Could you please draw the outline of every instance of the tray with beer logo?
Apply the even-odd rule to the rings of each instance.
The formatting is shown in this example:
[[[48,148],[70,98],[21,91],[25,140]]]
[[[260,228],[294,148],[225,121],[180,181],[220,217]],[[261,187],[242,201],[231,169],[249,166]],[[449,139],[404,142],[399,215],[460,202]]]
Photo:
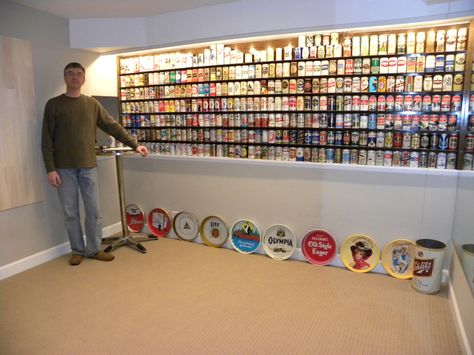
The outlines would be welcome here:
[[[266,230],[263,239],[263,247],[266,253],[272,258],[278,260],[286,260],[292,256],[296,249],[296,238],[294,234],[287,226],[281,225],[273,225]]]
[[[159,208],[155,208],[150,211],[148,218],[148,228],[153,235],[159,237],[165,237],[170,231],[172,227],[171,219],[168,213],[163,209]]]
[[[380,250],[375,241],[369,236],[361,234],[353,234],[348,237],[341,243],[340,256],[343,263],[349,270],[360,273],[368,272],[378,265],[380,257]]]
[[[413,275],[413,265],[415,254],[416,246],[413,241],[406,239],[398,239],[392,241],[384,247],[381,258],[382,264],[387,273],[394,277],[401,279],[410,279]]]
[[[143,228],[145,224],[145,214],[142,208],[139,206],[135,204],[128,204],[125,209],[126,213],[126,217],[127,227],[129,231],[136,233],[140,232]]]
[[[303,239],[301,247],[302,252],[306,260],[312,264],[321,265],[326,265],[332,261],[336,255],[337,251],[337,243],[335,239],[326,231],[322,230],[312,230],[307,232]]]
[[[194,215],[190,213],[185,211],[181,211],[174,217],[173,224],[174,230],[176,234],[179,238],[183,240],[190,241],[194,240],[199,234],[199,223],[197,219]]]
[[[228,228],[225,222],[220,218],[216,216],[208,216],[201,222],[200,229],[200,234],[205,244],[209,246],[218,248],[225,244],[228,238],[229,234]]]
[[[247,254],[255,252],[259,246],[261,241],[261,233],[259,229],[255,223],[246,219],[242,219],[235,222],[231,230],[231,241],[232,245],[235,249],[241,253]]]

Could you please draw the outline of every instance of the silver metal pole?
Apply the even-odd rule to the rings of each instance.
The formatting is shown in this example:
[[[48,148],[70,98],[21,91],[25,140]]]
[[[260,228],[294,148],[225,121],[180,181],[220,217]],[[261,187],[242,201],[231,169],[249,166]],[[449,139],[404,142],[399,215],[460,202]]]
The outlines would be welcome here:
[[[129,233],[128,232],[126,217],[125,204],[125,197],[123,184],[124,178],[123,180],[122,157],[120,152],[115,152],[116,160],[116,167],[118,182],[118,187],[120,207],[121,220],[123,237],[128,237]]]

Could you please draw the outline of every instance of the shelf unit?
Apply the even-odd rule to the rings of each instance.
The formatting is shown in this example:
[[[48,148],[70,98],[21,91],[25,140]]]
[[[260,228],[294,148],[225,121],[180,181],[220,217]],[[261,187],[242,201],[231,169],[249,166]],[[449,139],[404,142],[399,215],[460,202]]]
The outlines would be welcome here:
[[[471,102],[467,84],[472,65],[472,40],[468,40],[468,34],[473,32],[471,21],[451,25],[421,26],[407,30],[380,30],[369,32],[352,31],[308,34],[285,42],[281,40],[251,43],[254,49],[244,46],[244,52],[222,45],[196,49],[190,53],[148,53],[118,58],[119,108],[122,125],[153,152],[169,155],[178,155],[302,161],[386,166],[429,167],[443,169],[463,168],[471,151],[464,149],[470,138],[466,108]]]

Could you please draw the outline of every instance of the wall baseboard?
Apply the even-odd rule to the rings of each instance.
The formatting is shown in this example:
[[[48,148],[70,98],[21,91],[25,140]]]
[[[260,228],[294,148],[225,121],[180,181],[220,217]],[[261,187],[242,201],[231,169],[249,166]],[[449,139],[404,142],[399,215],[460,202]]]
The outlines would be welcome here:
[[[449,270],[443,270],[443,275],[447,280],[447,284],[449,288],[449,301],[454,319],[456,329],[462,350],[464,355],[473,355],[472,349],[471,349],[463,323],[460,312],[454,287],[452,283],[451,279],[449,275]]]
[[[66,254],[70,252],[70,245],[69,241],[64,243],[56,246],[21,259],[1,267],[0,268],[0,280],[2,280],[24,271],[61,256]],[[103,236],[105,237],[113,235],[113,234],[121,231],[121,223],[120,222],[103,228]]]
[[[70,246],[68,242],[62,244],[6,265],[0,268],[0,280],[4,279],[58,257],[70,252]],[[103,235],[105,238],[121,231],[121,223],[119,222],[103,228]],[[306,262],[301,249],[297,248],[291,259],[302,261]],[[327,265],[344,268],[345,267],[340,258],[336,257]],[[379,263],[371,272],[387,274],[380,261]],[[444,269],[442,277],[442,283],[447,284],[449,280],[449,275],[448,270]],[[223,246],[223,248],[234,250],[229,238]],[[261,244],[255,253],[258,254],[267,255],[266,254]],[[167,237],[173,239],[179,239],[172,230]],[[204,241],[199,237],[192,241],[204,245]],[[149,233],[148,229],[145,225],[143,232]]]

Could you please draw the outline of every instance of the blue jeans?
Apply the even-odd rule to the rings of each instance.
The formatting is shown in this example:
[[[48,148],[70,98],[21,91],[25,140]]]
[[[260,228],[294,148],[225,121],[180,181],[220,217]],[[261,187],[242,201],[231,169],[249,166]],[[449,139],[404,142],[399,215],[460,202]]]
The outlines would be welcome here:
[[[56,169],[62,182],[58,188],[59,198],[63,207],[65,223],[71,246],[72,252],[78,254],[89,257],[99,253],[102,239],[102,218],[100,214],[97,171],[97,168],[72,168],[70,169]],[[79,210],[79,191],[80,189],[85,211],[85,220],[86,244],[84,241]]]

